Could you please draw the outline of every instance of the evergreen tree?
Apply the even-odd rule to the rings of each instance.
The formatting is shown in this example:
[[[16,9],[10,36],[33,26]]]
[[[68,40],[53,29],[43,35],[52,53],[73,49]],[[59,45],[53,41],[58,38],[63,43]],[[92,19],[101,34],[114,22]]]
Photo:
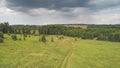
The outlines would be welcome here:
[[[0,34],[0,38],[4,38],[4,35],[1,31]]]
[[[41,39],[41,41],[45,43],[46,42],[46,38],[44,34]]]
[[[0,32],[0,43],[3,43],[3,40],[4,36],[2,32]]]
[[[23,36],[23,40],[26,40],[25,36],[24,38]]]
[[[17,40],[17,36],[16,35],[12,35],[11,37],[15,42]]]
[[[0,37],[0,43],[3,43],[3,38]]]

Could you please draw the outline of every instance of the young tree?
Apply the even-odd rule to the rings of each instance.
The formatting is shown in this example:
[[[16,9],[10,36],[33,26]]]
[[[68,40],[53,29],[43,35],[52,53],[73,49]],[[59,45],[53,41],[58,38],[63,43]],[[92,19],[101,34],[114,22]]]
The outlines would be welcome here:
[[[27,37],[27,34],[22,35],[25,37]]]
[[[0,37],[0,43],[3,43],[3,38]]]
[[[23,39],[24,40],[26,40],[25,36]]]
[[[52,36],[51,38],[51,42],[54,42],[54,40]]]
[[[44,34],[41,39],[41,41],[45,43],[46,42],[46,38]]]
[[[18,40],[22,40],[20,37]]]
[[[4,38],[4,35],[1,31],[0,34],[0,38]]]
[[[12,35],[11,37],[15,42],[17,40],[17,36],[16,35]]]
[[[77,38],[75,38],[75,41],[77,41]]]
[[[2,32],[0,32],[0,43],[3,43],[3,40],[4,36]]]

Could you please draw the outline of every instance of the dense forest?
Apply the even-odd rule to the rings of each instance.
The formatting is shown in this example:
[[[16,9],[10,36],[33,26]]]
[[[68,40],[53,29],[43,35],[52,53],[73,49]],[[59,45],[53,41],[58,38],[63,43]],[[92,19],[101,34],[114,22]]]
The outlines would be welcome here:
[[[120,25],[87,25],[87,29],[83,29],[79,27],[67,27],[63,25],[46,25],[42,26],[38,25],[40,26],[36,25],[9,25],[9,23],[7,22],[3,23],[0,23],[0,42],[2,38],[3,39],[4,39],[3,34],[16,34],[31,35],[41,35],[39,34],[48,35],[62,35],[74,37],[85,39],[93,39],[106,41],[119,42],[120,42]]]

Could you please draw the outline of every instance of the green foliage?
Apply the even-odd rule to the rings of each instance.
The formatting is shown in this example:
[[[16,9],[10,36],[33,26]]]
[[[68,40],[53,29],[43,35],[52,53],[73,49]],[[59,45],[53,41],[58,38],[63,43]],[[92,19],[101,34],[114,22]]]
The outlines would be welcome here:
[[[48,26],[43,26],[39,28],[39,33],[42,34],[55,35],[59,35],[63,33],[63,30],[66,30],[66,27],[61,25],[46,25]]]
[[[11,37],[15,42],[17,40],[17,36],[16,35],[12,35]]]
[[[0,33],[0,43],[3,43],[4,34],[1,32]]]
[[[54,42],[54,38],[52,36],[51,38],[51,42]]]
[[[120,35],[119,37],[120,33],[120,29],[119,31],[120,27],[120,25],[98,25],[92,26],[94,25],[89,25],[87,29],[83,29],[72,27],[67,27],[55,25],[50,25],[46,26],[42,26],[40,29],[40,33],[43,34],[52,35],[56,35],[57,33],[57,35],[61,34],[67,36],[76,37],[84,39],[94,39],[106,41],[120,42],[120,37],[119,39]],[[60,37],[59,40],[61,39]]]
[[[75,38],[75,41],[77,41],[77,38]]]
[[[64,38],[65,37],[61,36],[58,38],[59,40],[64,39]]]
[[[41,41],[45,43],[46,41],[46,36],[44,34],[41,39]]]
[[[3,38],[0,37],[0,43],[3,43]]]
[[[25,37],[27,37],[27,34],[22,35]]]
[[[0,38],[4,38],[4,35],[1,31],[0,34]]]
[[[8,33],[9,30],[10,32],[10,27],[8,22],[3,22],[5,23],[0,23],[0,31],[4,33]]]
[[[9,23],[7,22],[4,23],[0,23],[0,31],[4,33],[17,34],[23,34],[25,38],[26,37],[28,37],[26,36],[31,34],[35,35],[39,35],[41,34],[48,35],[62,35],[67,36],[80,38],[85,39],[94,39],[106,41],[119,42],[120,42],[120,25],[85,25],[89,27],[85,29],[82,29],[78,27],[67,27],[63,25],[47,25],[43,26],[33,25],[9,25]],[[1,32],[0,35],[2,35]],[[61,39],[60,37],[59,39]]]
[[[22,40],[20,37],[18,40]]]
[[[23,40],[26,40],[26,37],[23,37]]]

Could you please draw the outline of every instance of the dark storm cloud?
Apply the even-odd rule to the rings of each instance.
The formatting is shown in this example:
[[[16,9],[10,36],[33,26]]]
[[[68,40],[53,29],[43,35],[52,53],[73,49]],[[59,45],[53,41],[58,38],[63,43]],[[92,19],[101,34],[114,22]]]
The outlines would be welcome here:
[[[94,11],[103,9],[111,7],[120,5],[120,1],[119,0],[97,0],[96,2],[98,1],[98,3],[95,3],[93,2],[96,0],[6,0],[6,3],[8,4],[6,4],[8,8],[15,10],[24,12],[32,9],[43,8],[49,9],[60,10],[65,11],[69,11],[69,8],[74,8],[79,7],[88,8],[89,10],[93,10]],[[102,1],[102,2],[99,3],[99,1]]]
[[[113,25],[115,23],[119,23],[120,19],[120,0],[0,0],[0,11],[1,17],[3,14],[3,18],[5,17],[11,17],[7,19],[9,19],[14,23],[19,22],[19,23],[24,22],[22,23],[28,22],[32,24],[34,23],[32,22],[38,22],[34,24],[44,23],[42,24],[59,23],[92,23],[100,23],[98,24],[105,23],[111,23],[112,21]],[[8,18],[4,18],[6,19]]]
[[[90,1],[88,0],[7,0],[7,7],[15,10],[19,10],[23,11],[31,9],[42,8],[52,9],[59,10],[66,7],[68,8],[81,7],[86,7],[88,2]]]
[[[93,10],[101,10],[113,7],[120,6],[120,0],[96,0],[96,3],[94,3],[94,0],[92,0],[90,1],[92,2],[88,3],[90,9]],[[97,3],[97,1],[98,1],[98,2]]]

